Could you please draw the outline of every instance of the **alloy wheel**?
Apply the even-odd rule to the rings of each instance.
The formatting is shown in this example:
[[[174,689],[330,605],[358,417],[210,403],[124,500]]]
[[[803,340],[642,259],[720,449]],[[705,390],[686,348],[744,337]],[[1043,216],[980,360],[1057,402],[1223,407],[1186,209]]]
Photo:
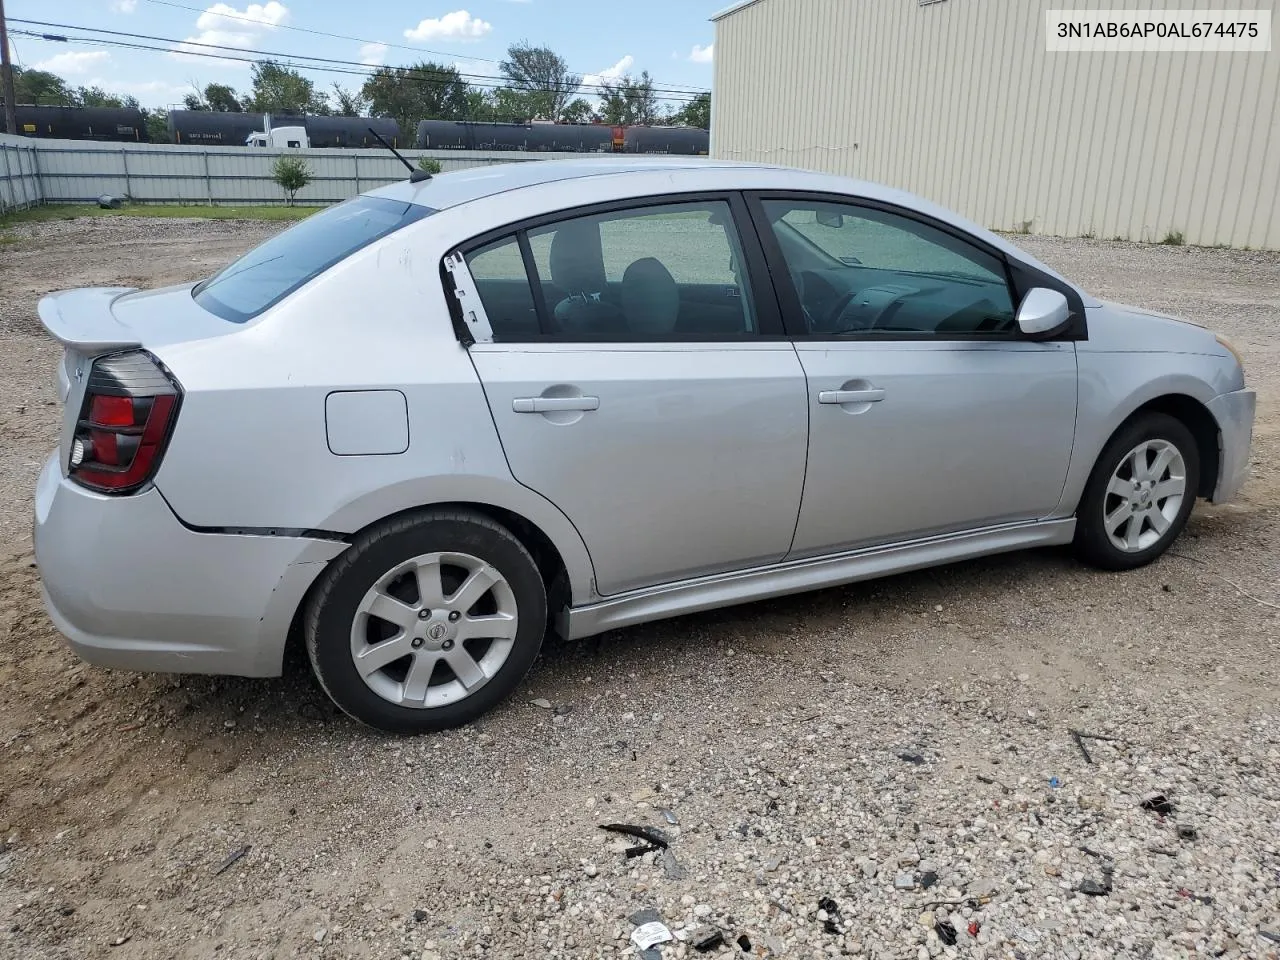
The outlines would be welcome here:
[[[394,704],[411,708],[434,708],[458,702],[475,693],[499,672],[513,648],[519,622],[514,591],[499,571],[486,561],[463,552],[437,552],[414,557],[385,572],[367,591],[358,606],[351,627],[351,656],[359,675],[373,692]]]
[[[1103,502],[1104,526],[1111,543],[1125,553],[1137,553],[1148,549],[1160,541],[1171,528],[1180,511],[1186,491],[1186,463],[1178,448],[1166,440],[1152,439],[1141,442],[1122,458],[1111,476]]]

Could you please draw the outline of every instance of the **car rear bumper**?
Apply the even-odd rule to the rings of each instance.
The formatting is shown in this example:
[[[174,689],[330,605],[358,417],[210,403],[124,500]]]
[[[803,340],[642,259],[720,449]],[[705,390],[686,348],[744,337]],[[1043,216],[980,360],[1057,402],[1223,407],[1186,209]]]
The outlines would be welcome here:
[[[1241,390],[1221,395],[1209,402],[1208,408],[1218,423],[1221,435],[1218,481],[1210,499],[1214,504],[1232,500],[1239,492],[1248,476],[1257,395],[1251,390]]]
[[[34,540],[45,603],[51,619],[80,657],[96,665],[142,671],[270,676],[278,675],[290,623],[305,593],[327,562],[347,547],[344,542],[275,536],[253,536],[195,532],[181,523],[155,487],[127,498],[93,494],[63,477],[56,453],[46,462],[37,485]]]

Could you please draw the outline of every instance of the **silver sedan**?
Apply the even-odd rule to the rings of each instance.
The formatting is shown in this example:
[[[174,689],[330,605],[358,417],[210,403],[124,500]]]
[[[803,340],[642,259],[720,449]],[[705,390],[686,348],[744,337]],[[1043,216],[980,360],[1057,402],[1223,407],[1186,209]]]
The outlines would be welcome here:
[[[418,732],[469,722],[511,694],[551,629],[572,638],[665,617],[1010,550],[1071,543],[1084,561],[1114,571],[1150,563],[1179,535],[1197,499],[1229,500],[1246,477],[1255,403],[1234,349],[1208,329],[1099,300],[1000,237],[920,199],[879,186],[790,169],[703,161],[601,159],[510,164],[399,182],[312,215],[200,283],[146,292],[121,288],[68,290],[41,301],[40,319],[66,349],[58,374],[65,415],[61,442],[38,479],[34,540],[49,612],[74,649],[96,665],[142,670],[276,676],[290,635],[303,639],[319,682],[349,715],[389,731]]]

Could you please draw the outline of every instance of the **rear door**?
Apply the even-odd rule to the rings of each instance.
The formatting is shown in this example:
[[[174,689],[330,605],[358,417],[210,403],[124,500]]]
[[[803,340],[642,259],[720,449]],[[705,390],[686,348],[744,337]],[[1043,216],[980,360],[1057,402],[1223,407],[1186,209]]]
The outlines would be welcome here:
[[[1056,509],[1064,485],[1074,438],[1077,392],[1076,354],[1071,339],[1035,343],[1021,336],[1015,324],[1015,290],[1003,257],[962,235],[906,213],[831,198],[768,196],[751,200],[760,231],[786,288],[781,297],[807,378],[811,428],[805,488],[792,554],[795,558],[1043,518]]]
[[[779,561],[790,549],[803,485],[808,419],[804,375],[795,351],[785,337],[757,247],[744,247],[730,196],[705,196],[694,199],[664,198],[594,209],[490,238],[464,249],[469,271],[493,332],[493,342],[477,343],[469,349],[485,390],[513,475],[560,507],[582,534],[594,562],[597,590],[606,595],[666,582]]]

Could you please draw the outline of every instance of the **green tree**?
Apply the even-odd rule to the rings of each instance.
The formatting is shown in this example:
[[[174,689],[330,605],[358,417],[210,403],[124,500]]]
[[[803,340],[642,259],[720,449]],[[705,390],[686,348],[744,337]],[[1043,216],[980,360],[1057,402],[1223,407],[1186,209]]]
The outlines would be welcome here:
[[[210,83],[204,88],[203,97],[209,110],[225,112],[243,112],[243,107],[234,89],[224,84]]]
[[[570,102],[562,112],[561,120],[570,123],[591,123],[595,118],[595,112],[588,101],[579,97]]]
[[[335,113],[340,116],[349,117],[363,116],[369,108],[369,104],[362,92],[349,90],[335,82],[333,86],[334,90],[333,96],[336,107]]]
[[[48,71],[12,66],[16,104],[67,106],[76,106],[76,92],[60,77]]]
[[[153,143],[161,143],[168,142],[170,138],[167,125],[168,117],[167,111],[163,109],[144,110],[148,140]]]
[[[415,135],[418,122],[423,119],[467,119],[471,105],[468,95],[470,91],[454,67],[426,61],[406,67],[379,67],[365,82],[360,90],[373,116],[394,118],[399,124],[403,135],[410,140]]]
[[[417,167],[421,170],[433,175],[441,173],[442,169],[440,161],[435,158],[424,156],[418,157]]]
[[[601,84],[601,104],[599,115],[603,122],[616,125],[649,125],[662,122],[665,118],[660,109],[650,76],[645,70],[638,81],[627,75],[612,83],[605,81]]]
[[[140,109],[140,104],[136,97],[130,96],[122,97],[108,93],[101,88],[96,86],[78,88],[74,94],[77,105],[85,107],[96,107]]]
[[[266,59],[252,65],[252,92],[245,103],[249,110],[279,114],[300,114],[325,115],[331,112],[326,97],[315,90],[313,82],[296,71]]]
[[[509,88],[525,95],[530,119],[561,120],[568,105],[581,86],[583,76],[570,72],[566,61],[547,47],[536,47],[522,41],[508,48],[507,59],[501,62],[499,69]]]
[[[287,205],[292,206],[298,191],[312,182],[313,174],[311,169],[304,158],[298,156],[280,155],[272,166],[272,178],[285,191],[287,199]]]
[[[711,93],[699,94],[672,117],[674,123],[709,130],[710,126],[711,102]]]

